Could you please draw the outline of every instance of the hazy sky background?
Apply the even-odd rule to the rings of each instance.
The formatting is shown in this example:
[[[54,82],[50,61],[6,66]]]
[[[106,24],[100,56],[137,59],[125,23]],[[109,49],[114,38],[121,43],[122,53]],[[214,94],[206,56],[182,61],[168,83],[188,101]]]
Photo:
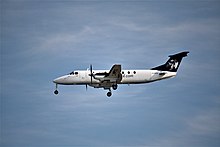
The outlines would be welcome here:
[[[43,0],[29,1],[1,0],[1,7],[1,134],[1,146],[77,146],[81,145],[88,146],[172,146],[220,146],[220,39],[220,1],[128,1],[111,1],[107,2],[97,1],[58,1]],[[147,69],[162,64],[168,59],[168,55],[180,52],[185,50],[190,52],[188,57],[183,59],[177,77],[154,83],[139,85],[120,85],[109,100],[106,96],[106,90],[89,88],[86,93],[85,86],[59,86],[59,95],[53,95],[55,87],[52,79],[70,72],[75,69],[87,69],[91,63],[95,69],[110,69],[113,64],[117,63],[122,64],[122,69]]]

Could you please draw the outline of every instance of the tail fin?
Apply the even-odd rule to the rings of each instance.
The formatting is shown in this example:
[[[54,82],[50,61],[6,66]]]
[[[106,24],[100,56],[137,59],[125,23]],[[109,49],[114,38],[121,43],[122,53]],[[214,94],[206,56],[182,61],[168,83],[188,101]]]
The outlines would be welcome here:
[[[183,57],[186,57],[189,52],[187,51],[183,52],[176,54],[168,56],[170,57],[169,59],[165,64],[152,68],[152,70],[156,70],[165,71],[177,72],[178,69],[180,64]]]

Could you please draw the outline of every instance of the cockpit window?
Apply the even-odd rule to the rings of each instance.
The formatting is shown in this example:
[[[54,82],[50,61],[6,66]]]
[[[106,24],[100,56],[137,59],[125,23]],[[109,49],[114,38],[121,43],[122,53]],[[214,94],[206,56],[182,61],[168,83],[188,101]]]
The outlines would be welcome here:
[[[78,75],[78,72],[71,71],[73,72],[69,73],[69,75]]]
[[[70,74],[70,75],[74,75],[74,71],[73,70]]]

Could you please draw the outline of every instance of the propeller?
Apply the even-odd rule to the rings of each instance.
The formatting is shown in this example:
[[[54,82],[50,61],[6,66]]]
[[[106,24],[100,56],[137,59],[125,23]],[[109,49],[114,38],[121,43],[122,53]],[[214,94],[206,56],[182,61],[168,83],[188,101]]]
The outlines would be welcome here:
[[[92,85],[92,79],[93,75],[92,70],[92,64],[90,64],[90,71],[91,83]]]
[[[90,84],[92,84],[93,73],[92,70],[92,64],[90,64],[90,72],[89,76],[91,77],[90,80]],[[88,85],[87,83],[86,86],[86,90],[87,92]]]

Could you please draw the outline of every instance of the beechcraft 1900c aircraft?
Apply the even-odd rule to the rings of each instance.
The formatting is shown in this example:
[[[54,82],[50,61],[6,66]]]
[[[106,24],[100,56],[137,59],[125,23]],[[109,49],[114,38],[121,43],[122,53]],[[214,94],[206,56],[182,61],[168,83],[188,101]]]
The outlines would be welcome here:
[[[180,65],[181,61],[183,57],[186,57],[189,52],[185,51],[186,52],[177,53],[179,54],[170,55],[168,60],[165,64],[152,68],[148,70],[134,70],[136,69],[128,70],[122,70],[122,69],[120,64],[114,64],[110,70],[93,70],[92,65],[90,65],[90,69],[73,71],[67,75],[62,76],[55,79],[53,81],[56,85],[56,89],[53,94],[58,94],[58,84],[63,85],[85,85],[87,90],[87,85],[88,85],[95,88],[105,88],[103,89],[108,90],[110,91],[106,93],[109,98],[112,94],[111,87],[113,90],[117,90],[118,84],[139,84],[152,82],[164,79],[170,78],[176,76],[177,71]]]

